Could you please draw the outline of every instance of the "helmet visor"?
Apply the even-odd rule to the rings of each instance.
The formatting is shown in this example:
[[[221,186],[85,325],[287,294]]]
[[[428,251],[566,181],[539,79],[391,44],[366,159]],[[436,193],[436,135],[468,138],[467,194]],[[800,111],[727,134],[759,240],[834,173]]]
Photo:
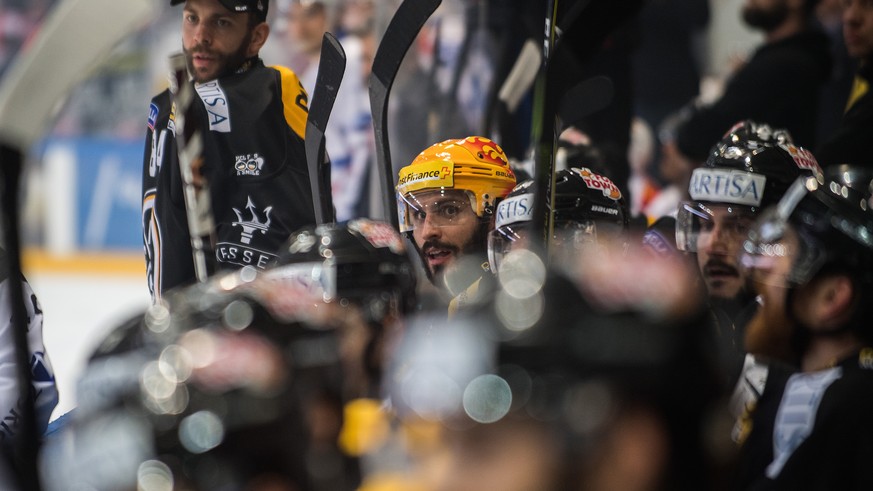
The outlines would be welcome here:
[[[698,252],[702,246],[711,240],[717,239],[730,243],[740,244],[745,238],[753,224],[755,215],[751,207],[739,205],[718,204],[703,202],[681,202],[677,215],[676,234],[676,241],[678,249],[687,252]]]
[[[531,229],[531,222],[521,222],[499,227],[488,233],[488,256],[491,270],[495,272],[500,271],[500,267],[506,255],[513,250],[528,248]]]
[[[579,253],[592,247],[596,246],[604,240],[620,240],[624,234],[624,229],[620,224],[591,219],[561,221],[555,224],[549,250],[553,259],[561,260],[573,258]],[[489,261],[493,271],[500,271],[500,265],[506,255],[513,250],[524,248],[529,248],[532,222],[520,222],[496,228],[489,233],[488,242]]]
[[[866,248],[873,248],[873,236],[869,232],[873,227],[871,223],[861,223],[841,213],[839,204],[831,194],[840,192],[839,186],[835,189],[826,190],[813,178],[800,177],[788,190],[779,204],[765,211],[750,232],[743,246],[740,259],[741,263],[753,273],[755,280],[777,285],[794,286],[808,283],[827,261],[839,255],[825,244],[828,236],[844,234]]]
[[[745,269],[749,278],[758,283],[787,288],[806,283],[820,266],[823,258],[812,244],[800,235],[797,228],[778,214],[774,207],[764,213],[749,233],[740,253],[740,263]]]
[[[427,221],[430,226],[455,226],[463,223],[473,217],[477,216],[475,210],[475,200],[471,193],[464,190],[450,189],[440,189],[409,193],[399,198],[400,233],[410,232],[421,226]]]

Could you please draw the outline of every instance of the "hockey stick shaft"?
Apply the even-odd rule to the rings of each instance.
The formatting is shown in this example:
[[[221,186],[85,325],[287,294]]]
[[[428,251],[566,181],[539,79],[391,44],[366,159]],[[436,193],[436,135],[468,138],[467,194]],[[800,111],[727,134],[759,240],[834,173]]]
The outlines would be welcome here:
[[[346,64],[346,55],[340,43],[333,34],[326,32],[323,39],[315,87],[309,109],[305,137],[305,151],[317,225],[334,221],[334,215],[329,174],[329,162],[325,150],[325,132],[344,75]]]
[[[395,227],[399,227],[399,222],[394,187],[393,167],[390,154],[388,131],[388,100],[393,83],[404,57],[427,20],[440,4],[442,0],[405,0],[400,6],[390,22],[381,40],[375,56],[369,81],[369,92],[375,137],[377,167],[384,187],[382,191],[384,212],[387,218]]]
[[[174,77],[171,91],[175,108],[176,143],[180,172],[183,184],[183,194],[192,252],[192,257],[196,280],[201,283],[206,281],[212,271],[213,266],[214,222],[208,183],[199,172],[202,162],[203,141],[196,120],[194,109],[197,102],[193,85],[189,80],[185,56],[180,53],[172,56],[170,62]]]
[[[3,222],[16,355],[18,386],[22,422],[17,439],[19,454],[15,469],[20,489],[40,490],[37,460],[41,435],[37,435],[27,332],[27,317],[21,280],[21,250],[18,221],[19,184],[26,154],[41,135],[60,102],[73,87],[86,77],[121,39],[153,17],[156,5],[150,0],[68,0],[58,4],[50,13],[26,51],[19,54],[5,76],[0,91],[0,174],[2,184]]]
[[[534,145],[535,179],[536,190],[533,217],[534,230],[538,230],[543,257],[548,258],[548,245],[552,235],[553,223],[551,209],[553,199],[555,175],[554,170],[554,163],[556,140],[555,130],[556,124],[556,116],[553,97],[548,94],[548,77],[551,57],[556,46],[558,0],[547,0],[544,35],[542,64],[536,78],[535,87],[532,133],[532,141]]]

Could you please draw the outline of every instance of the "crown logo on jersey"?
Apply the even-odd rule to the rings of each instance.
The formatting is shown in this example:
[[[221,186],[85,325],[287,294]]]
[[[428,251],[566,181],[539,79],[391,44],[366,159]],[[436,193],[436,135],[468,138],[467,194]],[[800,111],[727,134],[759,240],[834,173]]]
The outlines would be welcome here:
[[[233,210],[237,216],[238,221],[232,222],[232,226],[238,226],[242,227],[241,242],[244,244],[250,244],[252,237],[257,230],[264,235],[268,231],[271,223],[271,219],[270,215],[272,210],[272,205],[264,209],[263,217],[259,216],[257,209],[249,196],[247,199],[246,211],[247,209],[250,215],[250,220],[244,220],[242,212],[235,208]]]
[[[234,167],[237,172],[237,176],[241,176],[245,175],[250,176],[259,176],[264,164],[264,158],[257,153],[252,154],[238,155],[235,158],[235,162]]]

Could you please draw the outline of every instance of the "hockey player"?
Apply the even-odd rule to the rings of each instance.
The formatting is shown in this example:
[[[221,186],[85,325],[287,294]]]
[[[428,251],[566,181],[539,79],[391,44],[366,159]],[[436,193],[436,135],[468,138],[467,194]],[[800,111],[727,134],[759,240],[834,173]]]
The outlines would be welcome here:
[[[821,172],[815,159],[809,152],[792,144],[789,135],[781,130],[775,130],[768,125],[745,121],[732,128],[711,151],[709,157],[703,166],[694,170],[688,189],[691,201],[681,202],[677,217],[676,234],[677,247],[683,251],[695,253],[701,276],[706,288],[717,322],[726,371],[731,380],[735,380],[744,359],[742,344],[744,325],[756,309],[755,296],[740,264],[738,254],[746,234],[763,208],[777,202],[797,176]]]
[[[796,367],[800,371],[790,376],[770,377],[752,415],[751,430],[744,443],[737,489],[873,489],[873,476],[867,463],[873,459],[873,350],[873,331],[870,324],[873,305],[873,215],[870,208],[873,173],[865,167],[837,166],[826,168],[824,178],[799,178],[776,206],[762,217],[750,233],[742,256],[763,299],[763,306],[749,324],[746,334],[746,348],[756,356]]]
[[[435,144],[421,152],[411,164],[401,169],[397,186],[400,226],[400,231],[410,237],[421,258],[428,278],[454,298],[455,305],[462,305],[479,296],[480,281],[491,276],[491,268],[486,259],[487,235],[494,225],[494,215],[498,204],[516,184],[516,178],[502,149],[495,142],[483,137],[471,136],[463,139],[448,140]]]
[[[257,54],[270,33],[266,18],[269,0],[186,0],[182,16],[182,44],[196,94],[194,104],[196,116],[186,124],[198,126],[203,139],[203,161],[199,171],[210,190],[215,241],[214,263],[219,270],[249,266],[263,268],[276,258],[275,252],[294,230],[315,221],[303,140],[307,111],[307,96],[294,73],[284,67],[266,67]],[[143,231],[149,288],[155,300],[169,289],[193,282],[195,276],[175,135],[175,112],[168,90],[152,99],[149,111],[143,170]],[[184,0],[171,0],[171,5],[181,4]]]
[[[554,234],[550,253],[553,261],[560,263],[569,262],[587,245],[596,244],[598,240],[613,239],[615,243],[625,241],[628,230],[628,207],[619,189],[610,179],[584,167],[573,167],[556,172],[555,202],[552,207],[554,214]],[[502,258],[510,251],[527,243],[534,202],[533,180],[528,180],[517,185],[498,206],[494,231],[489,232],[488,243],[489,261],[495,271],[499,271]]]

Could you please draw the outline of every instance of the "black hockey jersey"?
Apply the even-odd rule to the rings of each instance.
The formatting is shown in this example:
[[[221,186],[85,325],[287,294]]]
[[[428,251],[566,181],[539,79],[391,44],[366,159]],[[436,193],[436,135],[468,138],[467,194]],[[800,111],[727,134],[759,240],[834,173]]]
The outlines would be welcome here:
[[[315,222],[313,205],[304,148],[304,138],[308,98],[296,75],[285,67],[268,67],[258,58],[247,61],[247,67],[229,76],[194,86],[200,101],[195,101],[195,117],[189,124],[198,124],[204,139],[202,174],[209,184],[215,227],[215,263],[217,269],[233,269],[249,265],[263,269],[275,256],[277,250],[293,231]],[[149,288],[154,300],[171,288],[194,282],[195,276],[175,135],[175,116],[168,90],[153,98],[149,110],[142,180],[142,225]]]
[[[751,433],[743,445],[735,489],[747,491],[782,490],[873,490],[873,475],[870,465],[873,458],[873,348],[863,348],[860,352],[829,369],[806,373],[770,372],[765,389],[752,416]]]

